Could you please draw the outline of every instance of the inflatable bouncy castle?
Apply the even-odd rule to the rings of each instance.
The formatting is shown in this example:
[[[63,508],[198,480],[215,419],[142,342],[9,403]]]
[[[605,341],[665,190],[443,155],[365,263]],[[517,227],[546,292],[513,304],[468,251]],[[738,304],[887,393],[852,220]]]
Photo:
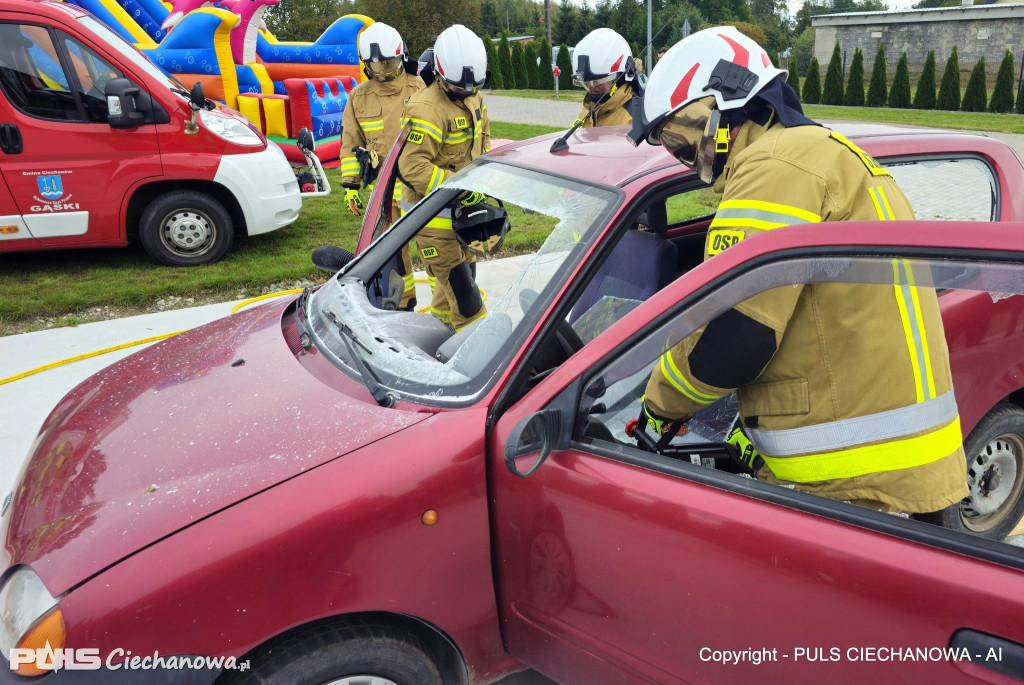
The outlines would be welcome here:
[[[266,29],[263,19],[267,9],[281,0],[177,0],[170,9],[159,0],[64,0],[88,10],[127,40],[135,44],[151,61],[188,88],[201,81],[206,95],[240,111],[282,148],[290,160],[301,165],[305,159],[294,143],[300,129],[305,125],[316,138],[316,154],[325,165],[338,163],[342,116],[348,93],[363,77],[357,49],[358,34],[374,20],[358,14],[340,17],[313,43],[281,42]]]

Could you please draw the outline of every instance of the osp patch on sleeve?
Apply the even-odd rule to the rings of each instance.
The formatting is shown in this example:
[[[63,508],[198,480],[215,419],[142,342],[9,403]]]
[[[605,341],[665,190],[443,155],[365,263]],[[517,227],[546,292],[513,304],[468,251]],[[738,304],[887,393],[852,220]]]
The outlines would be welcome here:
[[[434,258],[438,257],[438,253],[435,247],[428,247],[420,250],[423,258],[428,259]]]
[[[708,255],[711,256],[718,254],[727,248],[743,240],[745,236],[743,231],[737,230],[711,230],[708,236]]]
[[[409,133],[407,140],[412,143],[417,144],[422,144],[424,137],[424,133],[417,131],[413,131]]]

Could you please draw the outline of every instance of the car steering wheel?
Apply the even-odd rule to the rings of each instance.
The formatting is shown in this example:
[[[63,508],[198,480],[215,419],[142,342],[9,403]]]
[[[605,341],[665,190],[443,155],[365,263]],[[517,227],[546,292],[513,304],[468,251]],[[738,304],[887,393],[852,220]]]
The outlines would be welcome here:
[[[553,336],[549,337],[544,349],[536,356],[531,382],[535,383],[545,377],[573,355],[584,347],[584,343],[579,335],[568,321],[563,318],[557,325]],[[519,301],[524,314],[530,310],[538,299],[538,294],[534,291],[524,288],[519,295]]]

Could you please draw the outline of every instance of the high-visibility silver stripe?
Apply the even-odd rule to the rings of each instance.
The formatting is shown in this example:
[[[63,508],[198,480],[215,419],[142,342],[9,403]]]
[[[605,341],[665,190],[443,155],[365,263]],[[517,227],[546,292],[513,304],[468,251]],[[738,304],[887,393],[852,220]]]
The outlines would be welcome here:
[[[904,277],[898,266],[898,272],[900,276],[898,286],[905,305],[914,345],[914,353],[917,358],[921,387],[925,400],[930,399],[932,392],[927,374],[927,366],[924,351],[924,345],[922,333],[918,324],[918,317],[911,288]],[[902,267],[909,270],[909,264],[903,262]]]
[[[786,214],[758,209],[726,208],[721,208],[716,212],[715,219],[723,218],[750,219],[781,224],[787,226],[800,224],[813,223],[807,219],[790,214]]]
[[[881,187],[871,187],[869,190],[876,200],[879,211],[882,214],[883,220],[892,221],[894,219],[891,213],[889,212]]]
[[[798,428],[773,431],[750,429],[744,431],[758,451],[768,455],[781,457],[833,451],[872,442],[900,438],[934,428],[950,421],[958,415],[954,393],[950,391],[941,396],[905,407],[869,415]]]

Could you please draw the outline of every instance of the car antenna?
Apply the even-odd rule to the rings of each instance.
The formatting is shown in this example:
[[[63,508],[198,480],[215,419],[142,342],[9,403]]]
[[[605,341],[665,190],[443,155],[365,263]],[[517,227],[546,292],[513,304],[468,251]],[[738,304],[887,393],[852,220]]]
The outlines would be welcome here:
[[[549,152],[554,153],[561,152],[569,148],[567,140],[583,123],[587,117],[591,116],[597,107],[596,103],[591,106],[589,111],[581,118],[576,119],[570,129],[552,143]],[[641,49],[640,54],[644,54],[664,28],[668,26],[676,17],[686,4],[684,3],[679,6],[673,14],[653,35],[648,43]]]

